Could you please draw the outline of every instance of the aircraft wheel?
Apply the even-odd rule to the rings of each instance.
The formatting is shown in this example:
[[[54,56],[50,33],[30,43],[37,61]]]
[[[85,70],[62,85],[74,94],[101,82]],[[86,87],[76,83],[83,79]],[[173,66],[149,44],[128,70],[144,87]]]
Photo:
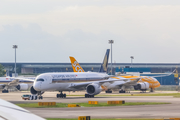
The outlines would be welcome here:
[[[42,99],[42,96],[39,96],[39,99]]]
[[[153,87],[152,89],[151,87],[150,92],[154,92]]]
[[[37,96],[35,96],[34,100],[37,100]]]
[[[58,99],[60,97],[58,93],[56,96]]]
[[[35,97],[31,96],[31,100],[35,99],[33,98]]]
[[[85,94],[85,98],[88,98],[88,94]]]
[[[63,94],[60,94],[60,98],[63,98]]]
[[[66,94],[63,94],[63,97],[66,98]]]
[[[6,90],[3,90],[2,93],[8,93],[10,91]]]
[[[91,95],[91,98],[94,98],[94,95]]]
[[[125,91],[124,90],[120,90],[119,93],[125,93]]]
[[[106,93],[112,93],[112,91],[111,90],[107,90]]]

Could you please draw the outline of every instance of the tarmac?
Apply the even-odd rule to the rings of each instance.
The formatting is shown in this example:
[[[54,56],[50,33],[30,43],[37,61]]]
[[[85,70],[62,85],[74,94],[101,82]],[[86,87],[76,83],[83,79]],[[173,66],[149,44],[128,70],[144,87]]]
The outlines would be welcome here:
[[[102,107],[90,107],[68,108],[24,108],[35,114],[45,118],[78,118],[78,116],[91,116],[91,118],[172,118],[177,117],[175,118],[180,118],[180,98],[175,98],[172,96],[105,96],[99,97],[101,96],[95,96],[95,98],[84,98],[84,96],[67,96],[67,98],[56,98],[56,94],[59,92],[46,92],[43,96],[43,100],[22,100],[21,96],[24,94],[31,94],[28,92],[13,92],[9,93],[2,93],[0,94],[0,98],[9,101],[13,103],[20,103],[41,102],[48,102],[69,103],[76,103],[92,101],[106,102],[112,100],[110,101],[117,100],[125,100],[125,102],[168,102],[172,104],[150,105],[144,105],[128,106],[124,106]],[[85,93],[83,92],[74,92],[76,93],[70,92],[66,92],[66,94],[75,95],[82,95]],[[100,94],[103,95],[108,95],[104,93],[103,93]],[[113,93],[115,95],[119,93]]]

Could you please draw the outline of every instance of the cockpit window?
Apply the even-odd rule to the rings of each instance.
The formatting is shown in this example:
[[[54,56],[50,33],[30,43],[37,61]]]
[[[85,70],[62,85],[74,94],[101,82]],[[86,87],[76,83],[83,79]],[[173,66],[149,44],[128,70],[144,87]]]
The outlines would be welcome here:
[[[37,79],[37,81],[44,81],[44,79]]]

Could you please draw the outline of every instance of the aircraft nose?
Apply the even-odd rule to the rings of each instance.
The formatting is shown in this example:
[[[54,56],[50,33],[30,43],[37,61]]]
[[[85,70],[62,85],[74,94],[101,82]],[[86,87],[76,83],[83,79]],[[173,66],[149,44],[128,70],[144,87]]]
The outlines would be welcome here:
[[[157,83],[156,87],[162,86],[161,85],[159,81],[157,81]]]
[[[40,82],[35,82],[33,85],[34,89],[37,91],[41,91],[40,84]]]
[[[158,80],[159,87],[161,85],[159,81]]]

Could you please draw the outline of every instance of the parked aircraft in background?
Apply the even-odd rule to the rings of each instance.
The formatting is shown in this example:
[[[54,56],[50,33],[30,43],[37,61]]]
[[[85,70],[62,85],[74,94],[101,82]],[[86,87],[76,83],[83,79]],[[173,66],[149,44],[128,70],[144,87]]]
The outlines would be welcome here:
[[[160,84],[157,79],[153,77],[141,76],[131,76],[133,75],[128,76],[124,75],[125,76],[114,76],[109,78],[110,80],[113,79],[121,79],[128,78],[131,80],[129,81],[125,81],[127,82],[122,81],[108,82],[105,83],[100,86],[107,91],[105,92],[107,93],[112,93],[112,91],[110,90],[116,89],[120,89],[119,93],[125,93],[127,89],[129,89],[133,86],[135,90],[138,90],[145,91],[150,88],[152,92],[155,88],[156,88],[160,86]],[[84,71],[83,68],[82,68],[74,57],[70,56],[70,59],[74,72],[79,72],[79,71],[83,72]],[[139,81],[135,81],[137,80],[132,78],[139,78],[142,77]]]
[[[21,91],[26,90],[28,90],[30,85],[31,87],[33,83],[33,82],[35,79],[35,77],[24,77],[20,78],[16,77],[18,78],[12,77],[0,77],[0,84],[1,82],[0,87],[0,89],[4,89],[2,91],[2,93],[7,93],[9,92],[8,89],[16,89]]]
[[[0,120],[45,120],[45,119],[38,116],[34,114],[33,114],[27,110],[24,109],[11,103],[4,100],[0,99]]]

